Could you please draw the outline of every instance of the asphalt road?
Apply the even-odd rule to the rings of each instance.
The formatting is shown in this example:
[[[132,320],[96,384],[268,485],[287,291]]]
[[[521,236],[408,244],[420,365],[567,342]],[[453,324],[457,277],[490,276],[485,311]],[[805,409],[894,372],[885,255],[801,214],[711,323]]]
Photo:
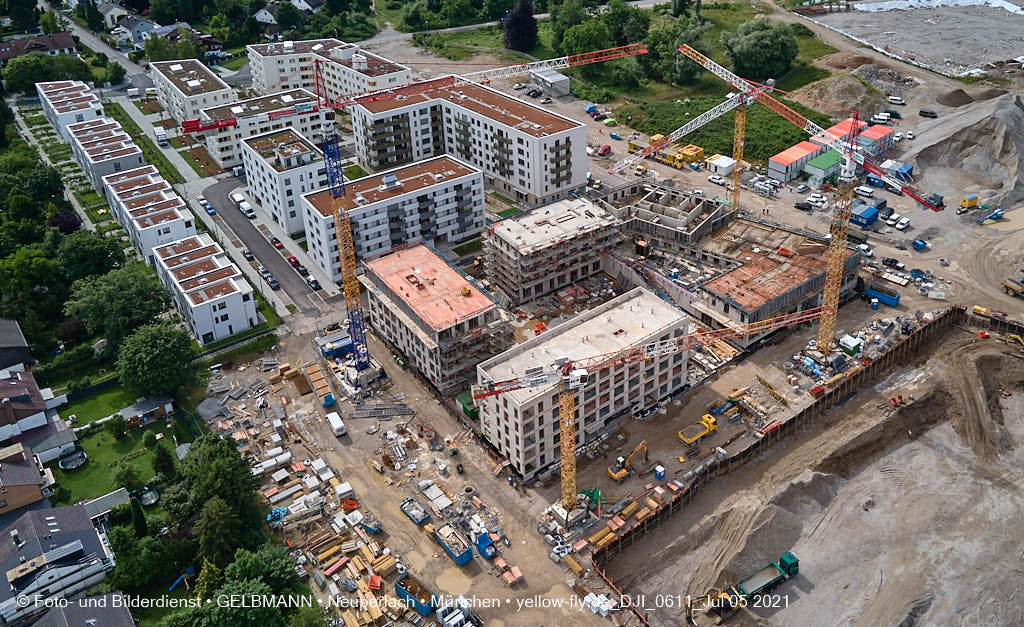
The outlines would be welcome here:
[[[302,313],[316,314],[320,311],[312,305],[310,297],[314,292],[269,241],[269,235],[264,235],[256,226],[255,222],[245,217],[234,205],[229,198],[230,192],[241,184],[241,178],[232,178],[217,183],[206,188],[203,193],[221,218],[256,258],[258,262],[268,268],[280,284],[282,289]],[[286,248],[299,245],[287,240],[282,240]],[[269,290],[269,286],[264,283],[261,290]]]

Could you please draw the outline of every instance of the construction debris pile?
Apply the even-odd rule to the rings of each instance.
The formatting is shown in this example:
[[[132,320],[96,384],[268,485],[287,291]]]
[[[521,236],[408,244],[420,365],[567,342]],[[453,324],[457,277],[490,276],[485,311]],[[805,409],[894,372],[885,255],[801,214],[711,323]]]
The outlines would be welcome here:
[[[908,90],[920,84],[918,79],[911,77],[905,77],[890,68],[881,67],[873,63],[858,66],[852,73],[883,93],[888,95],[901,96]]]

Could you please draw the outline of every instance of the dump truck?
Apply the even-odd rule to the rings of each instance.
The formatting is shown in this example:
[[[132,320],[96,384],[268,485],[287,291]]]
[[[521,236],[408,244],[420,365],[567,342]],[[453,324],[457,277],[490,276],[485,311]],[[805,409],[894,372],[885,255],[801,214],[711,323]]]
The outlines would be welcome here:
[[[717,419],[711,414],[705,414],[700,421],[683,429],[678,432],[679,439],[689,446],[717,429]]]
[[[1014,296],[1019,296],[1024,297],[1024,277],[1016,280],[1012,279],[1007,279],[1002,282],[1003,289],[1006,294]]]
[[[686,609],[687,623],[694,624],[693,614],[697,611],[707,614],[717,615],[721,620],[747,604],[749,598],[768,593],[784,582],[796,576],[799,571],[799,561],[793,553],[787,552],[780,556],[779,561],[769,563],[723,591],[711,590],[706,595],[697,598],[688,603]]]

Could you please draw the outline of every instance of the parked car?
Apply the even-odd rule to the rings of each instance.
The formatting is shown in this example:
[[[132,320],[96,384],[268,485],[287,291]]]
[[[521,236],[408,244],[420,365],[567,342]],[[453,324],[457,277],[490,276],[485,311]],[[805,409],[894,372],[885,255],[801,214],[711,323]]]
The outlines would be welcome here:
[[[893,138],[895,143],[896,142],[901,142],[904,138],[903,134],[904,133],[899,132],[895,133]]]
[[[522,83],[517,83],[513,85],[513,89],[518,91],[523,89],[527,86],[526,85]]]
[[[858,249],[862,253],[862,257],[869,258],[873,256],[873,249],[866,244],[859,244]]]
[[[302,276],[308,276],[309,272],[307,268],[303,265],[299,264],[295,266],[296,271]]]
[[[292,267],[298,267],[300,264],[299,260],[294,256],[290,256],[286,258],[288,262]]]
[[[271,237],[269,240],[272,245],[273,245],[275,249],[279,249],[277,250],[283,249],[283,244],[279,239],[275,237]]]
[[[808,191],[810,189],[808,185],[804,184],[799,184],[795,189],[796,194],[797,193],[804,193]]]
[[[317,279],[309,276],[305,280],[311,289],[315,291],[322,289],[321,285]]]
[[[933,110],[929,109],[922,109],[918,112],[921,117],[932,118],[936,118],[938,117],[937,113]]]
[[[280,285],[276,278],[271,275],[271,276],[266,277],[266,281],[270,289],[276,291],[280,289]]]
[[[807,202],[798,202],[794,204],[794,207],[800,210],[807,211],[812,211],[814,206]]]
[[[909,217],[902,217],[895,226],[896,230],[902,231],[909,227],[910,223]]]
[[[900,213],[892,213],[886,221],[887,226],[896,226],[903,217]]]
[[[894,96],[888,96],[887,99],[888,103],[898,105],[904,105],[906,104],[904,99],[900,97]]]
[[[269,270],[263,265],[259,265],[257,268],[257,272],[261,277],[265,279],[272,276]]]
[[[606,114],[600,113],[596,115],[592,118],[596,121],[601,121],[607,119],[608,117]]]
[[[709,175],[707,179],[710,182],[717,185],[724,186],[726,185],[726,179],[718,175]]]
[[[246,248],[242,250],[242,254],[243,258],[249,261],[253,261],[254,260],[254,256],[249,249]]]
[[[208,204],[208,202],[205,196],[200,194],[196,196],[196,200],[198,204],[202,206]]]
[[[820,198],[808,199],[807,202],[813,206],[819,209],[826,209],[828,205],[828,200],[823,197],[818,197]]]
[[[548,104],[552,103],[552,99],[549,97],[544,97],[540,102],[540,104]]]
[[[887,220],[894,212],[893,208],[888,206],[881,210],[879,215],[879,219],[883,221]]]
[[[611,153],[612,149],[610,145],[604,145],[598,150],[597,155],[600,156],[605,156]]]
[[[896,268],[895,267],[900,264],[899,260],[896,258],[883,258],[882,263],[884,266]]]
[[[912,131],[908,131],[906,134],[906,139],[911,140],[913,140],[915,137],[913,132]]]
[[[694,189],[693,188],[692,193],[694,196],[705,197],[705,192],[701,189]]]
[[[777,190],[781,188],[783,184],[780,180],[769,178],[765,182]]]

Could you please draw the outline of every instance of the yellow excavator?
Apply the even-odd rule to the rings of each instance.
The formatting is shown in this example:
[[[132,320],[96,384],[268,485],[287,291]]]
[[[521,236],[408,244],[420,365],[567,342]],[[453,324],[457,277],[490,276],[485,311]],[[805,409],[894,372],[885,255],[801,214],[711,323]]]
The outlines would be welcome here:
[[[620,483],[627,478],[634,472],[631,467],[632,458],[642,450],[645,463],[648,458],[648,448],[646,440],[642,440],[627,456],[619,456],[611,467],[608,468],[608,476]]]
[[[1024,339],[1021,335],[1013,334],[1007,334],[1005,339],[1006,343],[1011,343],[1011,341],[1015,341],[1019,343],[1024,347]]]

